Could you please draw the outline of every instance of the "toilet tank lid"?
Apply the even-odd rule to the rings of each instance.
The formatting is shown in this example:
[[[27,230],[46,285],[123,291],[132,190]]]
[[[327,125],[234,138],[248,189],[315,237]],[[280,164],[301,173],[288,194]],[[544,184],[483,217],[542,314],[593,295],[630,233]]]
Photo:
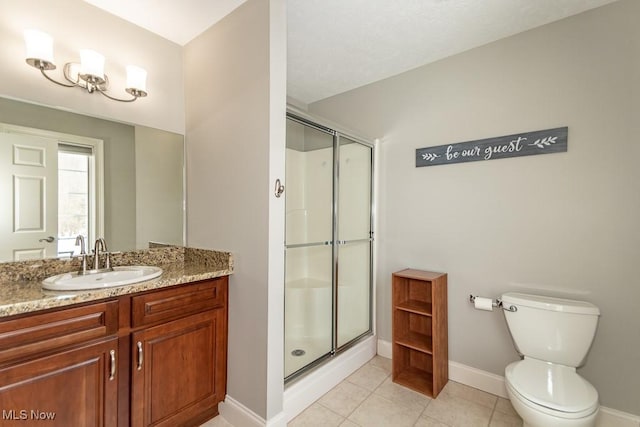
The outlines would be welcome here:
[[[598,307],[588,302],[545,296],[513,292],[509,292],[502,295],[502,301],[505,305],[509,304],[518,305],[546,310],[580,314],[596,315],[600,314]]]

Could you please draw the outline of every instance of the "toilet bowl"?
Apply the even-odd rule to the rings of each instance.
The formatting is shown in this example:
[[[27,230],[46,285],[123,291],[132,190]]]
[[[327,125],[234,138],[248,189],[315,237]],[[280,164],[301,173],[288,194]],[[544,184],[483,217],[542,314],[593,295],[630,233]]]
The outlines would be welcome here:
[[[594,427],[599,407],[597,390],[576,372],[576,368],[583,363],[594,337],[599,313],[598,307],[586,302],[525,294],[509,293],[502,296],[502,301],[508,326],[517,349],[524,359],[511,363],[505,370],[505,379],[508,396],[514,408],[524,421],[524,427]]]
[[[593,386],[577,374],[573,368],[525,358],[524,360],[510,364],[505,371],[506,386],[508,395],[513,407],[525,421],[525,427],[589,427],[594,425],[599,408],[597,392]]]

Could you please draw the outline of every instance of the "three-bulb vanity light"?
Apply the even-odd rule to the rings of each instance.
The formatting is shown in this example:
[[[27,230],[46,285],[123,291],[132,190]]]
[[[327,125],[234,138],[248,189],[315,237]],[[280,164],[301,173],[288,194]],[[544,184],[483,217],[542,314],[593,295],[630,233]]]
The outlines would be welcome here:
[[[66,87],[81,87],[90,93],[97,92],[112,100],[123,102],[132,102],[141,97],[147,96],[146,87],[147,72],[142,68],[132,65],[126,66],[127,74],[126,92],[133,96],[130,100],[113,97],[106,93],[109,85],[108,77],[104,73],[104,56],[92,50],[86,49],[80,49],[80,63],[66,63],[63,70],[64,77],[70,84],[60,82],[47,75],[45,71],[57,69],[53,58],[53,38],[47,34],[36,30],[26,30],[24,33],[27,53],[26,62],[30,65],[40,70],[43,76],[55,84]]]

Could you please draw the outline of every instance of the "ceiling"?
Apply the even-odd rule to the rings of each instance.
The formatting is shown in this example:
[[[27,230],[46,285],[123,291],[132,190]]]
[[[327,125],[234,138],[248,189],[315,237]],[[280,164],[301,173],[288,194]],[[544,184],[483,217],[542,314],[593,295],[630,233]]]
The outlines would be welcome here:
[[[307,0],[291,0],[287,2],[288,26],[288,96],[307,104],[386,78],[493,41],[524,31],[615,1],[610,0]],[[84,0],[177,43],[184,45],[247,0]]]
[[[100,8],[157,34],[180,45],[184,45],[231,12],[247,0],[108,0],[84,0],[84,1]]]

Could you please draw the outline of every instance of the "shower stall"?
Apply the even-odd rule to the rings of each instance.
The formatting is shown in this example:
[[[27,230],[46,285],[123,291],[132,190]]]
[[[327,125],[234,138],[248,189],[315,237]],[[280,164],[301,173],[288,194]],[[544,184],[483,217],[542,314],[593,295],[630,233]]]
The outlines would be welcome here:
[[[372,220],[373,186],[373,146],[365,141],[323,126],[296,115],[287,113],[286,169],[285,302],[285,382],[292,380],[372,333],[372,260],[373,238]]]

